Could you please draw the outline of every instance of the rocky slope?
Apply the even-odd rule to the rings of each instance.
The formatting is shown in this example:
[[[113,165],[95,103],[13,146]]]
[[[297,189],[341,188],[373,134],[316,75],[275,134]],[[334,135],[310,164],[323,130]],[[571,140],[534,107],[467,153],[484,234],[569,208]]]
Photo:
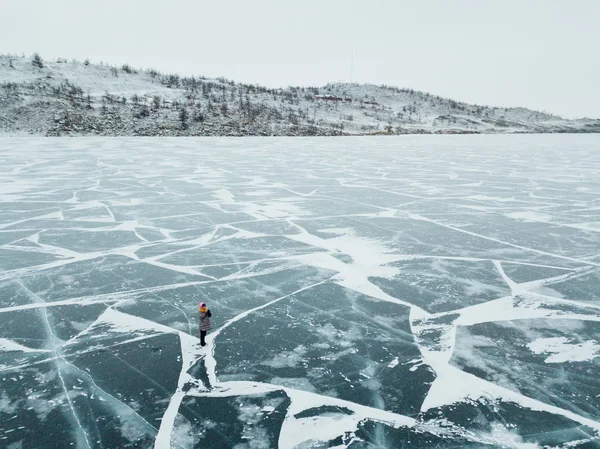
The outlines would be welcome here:
[[[164,74],[151,70],[137,70],[127,65],[120,67],[59,59],[55,61],[13,56],[0,56],[0,133],[14,135],[208,135],[307,135],[439,133],[515,133],[600,132],[600,119],[565,120],[557,116],[521,108],[495,108],[467,104],[412,90],[385,86],[350,84],[331,84],[320,88],[296,87],[269,89],[261,86],[241,84],[224,79],[191,78]]]

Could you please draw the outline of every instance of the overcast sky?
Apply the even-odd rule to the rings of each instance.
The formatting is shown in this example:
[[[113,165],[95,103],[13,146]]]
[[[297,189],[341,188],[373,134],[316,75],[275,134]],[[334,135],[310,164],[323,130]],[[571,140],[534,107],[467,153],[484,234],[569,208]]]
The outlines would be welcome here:
[[[319,85],[335,81],[352,81],[409,87],[467,102],[499,106],[523,106],[571,117],[600,117],[600,0],[293,0],[1,0],[0,53],[38,53],[45,59],[63,57],[130,65],[186,75],[224,76],[231,79],[270,86]]]

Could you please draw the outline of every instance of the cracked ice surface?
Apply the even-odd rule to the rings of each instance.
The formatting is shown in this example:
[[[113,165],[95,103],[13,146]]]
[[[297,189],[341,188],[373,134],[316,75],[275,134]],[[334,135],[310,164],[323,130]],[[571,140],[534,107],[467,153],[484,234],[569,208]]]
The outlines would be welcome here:
[[[310,447],[385,448],[409,447],[471,448],[600,447],[600,139],[595,136],[428,136],[395,138],[173,139],[0,139],[0,448],[306,448]],[[206,348],[198,345],[197,305],[206,301],[214,314]]]

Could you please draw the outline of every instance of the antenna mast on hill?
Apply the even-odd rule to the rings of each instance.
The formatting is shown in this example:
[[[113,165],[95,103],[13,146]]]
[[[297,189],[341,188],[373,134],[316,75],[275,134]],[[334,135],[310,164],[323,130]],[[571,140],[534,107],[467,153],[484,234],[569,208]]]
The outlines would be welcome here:
[[[353,79],[353,74],[354,56],[354,45],[353,43],[352,50],[351,60],[350,77],[350,82],[352,85]]]

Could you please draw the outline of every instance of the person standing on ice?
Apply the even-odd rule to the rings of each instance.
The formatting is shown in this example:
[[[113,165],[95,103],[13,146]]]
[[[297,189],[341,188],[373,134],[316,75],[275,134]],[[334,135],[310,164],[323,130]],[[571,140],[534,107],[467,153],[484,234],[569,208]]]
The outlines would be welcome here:
[[[202,302],[199,308],[199,326],[200,332],[201,346],[205,346],[205,339],[207,331],[211,329],[210,317],[212,316],[210,311],[207,307],[206,303]]]

